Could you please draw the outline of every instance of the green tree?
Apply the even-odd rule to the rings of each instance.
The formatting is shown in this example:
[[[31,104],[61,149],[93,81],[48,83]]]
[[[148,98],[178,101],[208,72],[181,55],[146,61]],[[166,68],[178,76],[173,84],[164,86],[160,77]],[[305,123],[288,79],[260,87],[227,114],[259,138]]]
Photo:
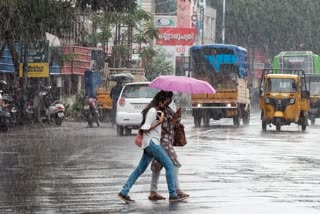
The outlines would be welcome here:
[[[152,53],[154,54],[150,61],[145,67],[145,74],[146,78],[150,81],[161,75],[170,75],[174,73],[174,69],[170,62],[166,62],[165,57],[165,50],[161,48],[158,49],[157,50],[149,49],[154,52]]]
[[[315,52],[319,52],[319,39],[320,33],[317,28],[320,18],[318,15],[320,7],[317,1],[301,0],[283,0],[280,2],[276,0],[260,1],[262,0],[228,0],[226,3],[226,18],[225,27],[226,42],[240,45],[246,47],[264,47],[266,52],[271,56],[275,55],[281,51],[286,50],[311,50]],[[217,42],[221,42],[222,4],[222,0],[212,0],[210,4],[217,9]]]

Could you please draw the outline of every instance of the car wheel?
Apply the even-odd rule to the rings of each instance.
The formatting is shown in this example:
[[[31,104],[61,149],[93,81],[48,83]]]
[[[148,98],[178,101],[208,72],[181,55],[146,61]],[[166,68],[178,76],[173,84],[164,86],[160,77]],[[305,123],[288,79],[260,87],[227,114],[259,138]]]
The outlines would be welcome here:
[[[125,127],[124,130],[125,135],[130,135],[132,133],[132,129]]]
[[[117,125],[117,132],[118,136],[123,136],[124,134],[124,130],[123,126],[121,126]]]

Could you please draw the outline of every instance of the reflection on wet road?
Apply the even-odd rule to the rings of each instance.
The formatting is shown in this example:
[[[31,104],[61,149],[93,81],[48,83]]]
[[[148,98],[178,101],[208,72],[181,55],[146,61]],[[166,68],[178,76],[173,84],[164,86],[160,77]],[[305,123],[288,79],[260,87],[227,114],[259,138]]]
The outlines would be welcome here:
[[[118,200],[116,195],[140,159],[142,153],[133,143],[134,135],[121,137],[116,136],[115,128],[103,123],[102,128],[87,129],[85,123],[66,122],[60,127],[25,128],[20,130],[12,130],[7,133],[0,133],[1,172],[0,193],[0,213],[170,213],[320,213],[320,158],[319,135],[320,125],[308,127],[306,133],[301,132],[297,126],[283,127],[281,133],[276,133],[274,126],[266,133],[261,132],[261,123],[258,114],[254,114],[248,127],[232,128],[232,120],[212,121],[209,128],[194,128],[191,116],[187,116],[181,121],[185,124],[188,143],[185,147],[176,149],[183,166],[180,170],[181,188],[192,196],[184,203],[150,202],[147,198],[150,186],[151,174],[149,168],[132,188],[130,195],[137,203],[127,205]],[[161,195],[167,196],[167,188],[163,171],[159,187]]]

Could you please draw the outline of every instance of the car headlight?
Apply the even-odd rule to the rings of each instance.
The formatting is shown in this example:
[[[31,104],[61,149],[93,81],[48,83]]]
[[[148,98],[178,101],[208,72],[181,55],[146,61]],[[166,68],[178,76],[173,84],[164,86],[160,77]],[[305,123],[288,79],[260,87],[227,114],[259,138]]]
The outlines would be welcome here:
[[[226,105],[227,108],[231,108],[232,104],[228,103]]]
[[[202,106],[201,102],[200,104],[199,102],[197,105],[198,108],[201,108]]]
[[[269,97],[265,98],[265,103],[268,104],[270,103],[270,99],[268,98]]]
[[[295,102],[295,98],[292,98],[289,100],[290,104],[294,104]]]

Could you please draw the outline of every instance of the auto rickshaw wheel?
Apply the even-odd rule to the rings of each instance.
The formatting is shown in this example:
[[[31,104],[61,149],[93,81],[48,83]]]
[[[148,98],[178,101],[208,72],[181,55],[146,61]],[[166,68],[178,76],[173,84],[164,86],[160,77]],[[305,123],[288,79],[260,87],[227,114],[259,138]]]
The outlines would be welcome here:
[[[302,131],[306,131],[307,121],[308,120],[304,117],[303,116],[303,121],[301,125],[302,129]]]
[[[315,115],[310,115],[310,117],[311,125],[315,125]]]
[[[263,131],[267,131],[267,124],[265,120],[262,120],[262,129]]]
[[[280,132],[281,128],[281,126],[280,122],[277,121],[276,124],[276,131],[279,132]]]

